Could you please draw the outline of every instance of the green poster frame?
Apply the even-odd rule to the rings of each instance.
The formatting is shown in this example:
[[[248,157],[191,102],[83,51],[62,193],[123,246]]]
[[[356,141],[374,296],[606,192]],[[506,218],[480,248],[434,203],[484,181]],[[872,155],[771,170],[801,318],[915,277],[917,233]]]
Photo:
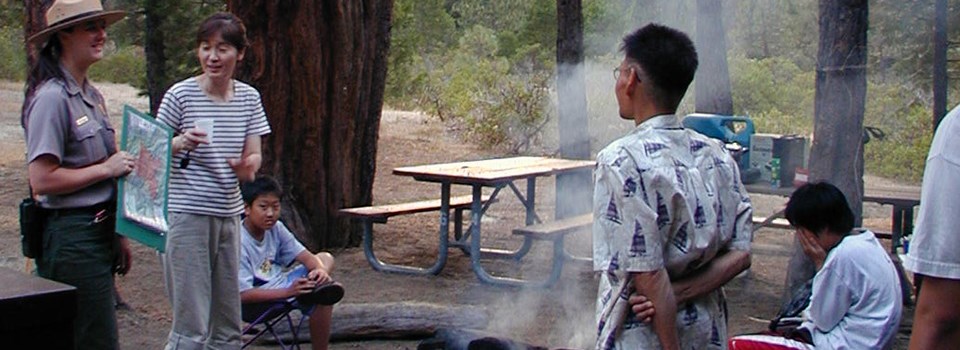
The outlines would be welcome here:
[[[127,185],[133,186],[137,183],[141,184],[145,182],[127,178],[131,176],[137,176],[137,172],[121,178],[118,183],[118,202],[116,214],[116,232],[137,241],[162,253],[165,247],[166,231],[159,227],[168,227],[167,216],[169,175],[172,155],[172,139],[174,134],[173,130],[164,124],[128,105],[124,105],[123,112],[123,122],[120,149],[129,152],[135,145],[139,150],[143,144],[136,144],[143,138],[150,135],[144,135],[138,134],[138,129],[143,126],[151,127],[151,133],[160,132],[161,137],[151,136],[156,139],[153,145],[161,148],[159,163],[159,167],[153,169],[162,170],[155,180],[157,185],[157,194],[162,201],[161,215],[159,223],[147,224],[136,220],[127,215],[127,206],[125,192]],[[140,154],[132,154],[136,159]],[[137,167],[142,166],[139,161]]]

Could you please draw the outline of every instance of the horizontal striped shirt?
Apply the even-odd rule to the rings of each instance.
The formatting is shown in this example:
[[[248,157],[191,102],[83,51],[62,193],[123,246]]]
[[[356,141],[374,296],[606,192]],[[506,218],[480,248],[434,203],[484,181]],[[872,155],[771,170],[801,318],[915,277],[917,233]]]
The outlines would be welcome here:
[[[169,211],[224,217],[239,215],[244,210],[237,177],[227,162],[228,159],[237,159],[241,157],[246,137],[267,135],[271,131],[263,108],[259,92],[250,85],[234,80],[234,97],[228,102],[215,102],[206,95],[195,78],[189,78],[176,84],[167,91],[160,105],[157,118],[181,134],[197,125],[200,120],[213,120],[212,137],[210,144],[202,144],[190,152],[182,151],[174,155],[171,166],[168,205]],[[181,169],[183,159],[189,157],[189,165]]]

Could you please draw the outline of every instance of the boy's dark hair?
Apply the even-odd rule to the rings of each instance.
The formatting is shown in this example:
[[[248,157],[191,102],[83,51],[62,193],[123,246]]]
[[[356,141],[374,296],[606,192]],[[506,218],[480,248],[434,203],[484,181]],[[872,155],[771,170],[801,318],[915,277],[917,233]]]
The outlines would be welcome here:
[[[787,204],[785,211],[785,216],[792,226],[805,228],[818,235],[825,228],[832,233],[845,236],[854,228],[854,216],[843,193],[835,186],[827,182],[807,183],[794,191]]]
[[[273,177],[262,175],[257,177],[252,181],[241,184],[241,192],[243,200],[246,205],[249,205],[259,197],[266,194],[273,194],[282,199],[283,194],[282,190],[278,182]]]
[[[639,64],[647,78],[651,80],[652,92],[656,104],[660,107],[669,108],[675,111],[681,101],[694,77],[698,64],[697,53],[693,43],[685,33],[659,24],[651,23],[624,37],[621,49],[625,53],[628,60]]]

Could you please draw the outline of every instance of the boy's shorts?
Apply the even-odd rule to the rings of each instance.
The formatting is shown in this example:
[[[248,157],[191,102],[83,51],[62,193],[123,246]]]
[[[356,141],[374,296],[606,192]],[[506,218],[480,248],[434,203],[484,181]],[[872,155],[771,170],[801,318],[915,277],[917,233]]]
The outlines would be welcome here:
[[[287,273],[286,283],[280,288],[286,288],[292,285],[297,279],[302,278],[307,278],[309,272],[304,265],[299,265]],[[292,297],[287,299],[300,310],[302,314],[309,315],[314,309],[317,305],[310,305],[299,303],[296,299],[296,297]]]
[[[277,302],[259,302],[255,303],[242,304],[242,310],[243,319],[249,321],[254,319],[265,312]],[[309,271],[303,265],[299,265],[286,273],[286,279],[284,283],[275,287],[271,287],[271,289],[284,289],[289,287],[299,278],[307,278]],[[305,315],[309,316],[313,312],[315,305],[304,304],[297,301],[296,297],[291,297],[286,300],[291,303]]]

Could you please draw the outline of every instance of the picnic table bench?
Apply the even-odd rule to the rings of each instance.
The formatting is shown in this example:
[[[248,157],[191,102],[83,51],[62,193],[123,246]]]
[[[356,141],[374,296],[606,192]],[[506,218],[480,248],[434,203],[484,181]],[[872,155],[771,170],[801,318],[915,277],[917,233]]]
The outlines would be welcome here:
[[[560,219],[554,221],[526,226],[512,230],[514,235],[521,235],[533,240],[553,241],[554,245],[554,261],[550,279],[555,281],[559,277],[563,261],[569,260],[592,264],[592,257],[581,257],[575,256],[566,251],[563,245],[565,237],[570,234],[583,233],[587,233],[591,232],[593,221],[593,213],[587,213],[582,215]]]
[[[450,197],[445,209],[442,199],[427,200],[412,202],[340,209],[339,214],[360,220],[363,228],[363,245],[365,256],[368,262],[376,271],[417,274],[437,274],[444,267],[447,255],[447,247],[452,246],[458,246],[462,249],[466,249],[464,245],[458,241],[462,238],[463,211],[469,209],[473,202],[473,197],[469,195]],[[424,268],[387,263],[378,259],[373,249],[373,223],[385,224],[390,217],[427,212],[438,210],[448,211],[454,209],[455,241],[451,245],[445,233],[441,232],[439,253],[436,261],[430,268]],[[481,197],[481,202],[485,204],[490,201],[490,196]]]

